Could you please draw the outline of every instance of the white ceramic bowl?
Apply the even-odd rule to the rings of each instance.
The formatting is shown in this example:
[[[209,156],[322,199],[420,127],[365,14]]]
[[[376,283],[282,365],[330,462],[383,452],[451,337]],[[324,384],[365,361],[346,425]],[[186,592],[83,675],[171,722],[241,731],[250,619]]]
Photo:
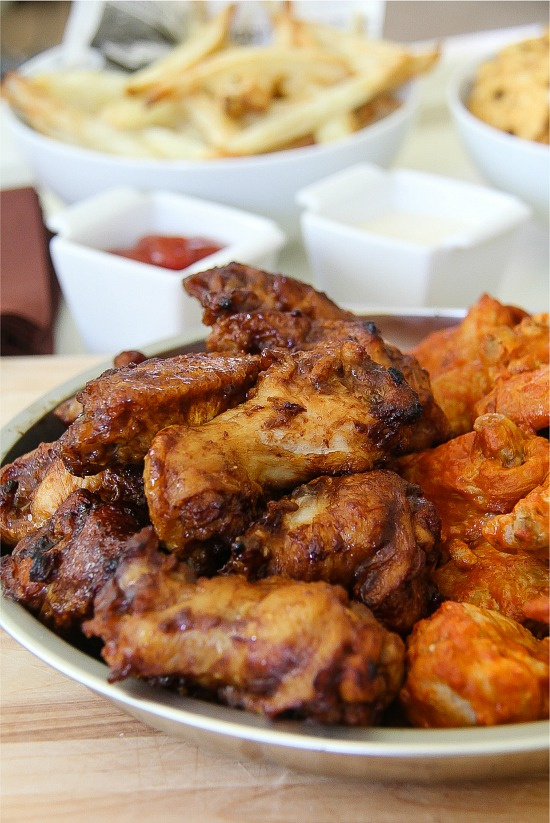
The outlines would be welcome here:
[[[127,158],[78,147],[49,138],[29,127],[10,110],[6,113],[8,127],[39,182],[68,204],[90,196],[110,186],[129,185],[145,190],[150,189],[172,190],[237,207],[272,218],[290,234],[299,233],[297,209],[294,198],[298,189],[349,164],[363,160],[387,166],[392,162],[412,124],[417,107],[417,84],[413,83],[398,92],[403,104],[387,117],[343,139],[327,144],[282,151],[256,156],[204,161],[182,161]],[[53,49],[28,62],[21,70],[33,74],[59,66],[60,50]]]
[[[336,302],[349,304],[350,300],[373,308],[464,307],[473,304],[483,292],[496,293],[506,263],[516,241],[518,229],[530,218],[530,209],[516,198],[484,187],[444,177],[406,169],[388,171],[366,163],[353,166],[301,190],[296,197],[305,210],[301,217],[303,239],[317,288],[327,292]]]
[[[183,278],[195,272],[234,261],[252,264],[268,269],[275,267],[278,255],[286,240],[284,232],[271,220],[229,207],[171,192],[158,191],[146,193],[127,187],[117,187],[75,204],[49,218],[48,227],[57,234],[50,242],[51,255],[62,292],[84,344],[90,352],[113,353],[126,349],[138,349],[153,341],[186,333],[196,334],[197,339],[204,335],[199,304],[185,293],[182,284]],[[142,235],[202,236],[223,246],[221,250],[179,271],[170,270],[109,253],[108,249],[132,247]]]
[[[466,150],[484,179],[497,188],[521,198],[532,207],[538,216],[547,221],[549,217],[550,191],[550,150],[549,146],[506,133],[489,125],[472,114],[466,107],[466,102],[473,83],[477,67],[485,58],[474,65],[462,67],[452,76],[448,90],[448,105],[456,128]]]

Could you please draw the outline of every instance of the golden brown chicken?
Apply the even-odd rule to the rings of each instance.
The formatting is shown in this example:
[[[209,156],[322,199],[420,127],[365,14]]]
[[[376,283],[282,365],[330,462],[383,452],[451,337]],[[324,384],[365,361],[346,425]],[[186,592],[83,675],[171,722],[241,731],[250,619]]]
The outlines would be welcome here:
[[[277,361],[262,374],[246,402],[200,426],[174,426],[163,429],[154,439],[145,461],[144,481],[151,520],[161,540],[169,548],[187,557],[199,542],[212,541],[226,543],[243,532],[256,516],[265,496],[284,491],[322,474],[339,474],[365,471],[381,465],[393,454],[407,450],[407,425],[420,416],[421,407],[415,394],[401,376],[374,363],[359,344],[349,341],[341,345],[323,346],[309,352],[279,355]]]
[[[21,603],[58,632],[67,633],[79,626],[82,621],[92,615],[94,596],[113,574],[119,562],[134,545],[140,526],[130,514],[115,504],[106,504],[86,490],[79,490],[70,495],[51,519],[41,528],[29,534],[19,542],[11,554],[1,557],[0,577],[5,595]],[[152,532],[151,527],[145,527],[145,533]]]
[[[53,410],[53,414],[66,426],[70,425],[78,416],[82,411],[82,404],[77,400],[76,396],[73,395],[61,403]],[[147,359],[146,355],[141,352],[134,350],[125,350],[116,355],[113,360],[113,367],[117,369],[132,364],[136,365]]]
[[[148,518],[143,486],[143,479],[140,467],[114,467],[86,477],[75,477],[68,472],[58,454],[58,443],[41,443],[36,449],[15,459],[0,470],[0,538],[7,546],[13,546],[26,535],[43,525],[56,511],[64,500],[74,491],[85,488],[95,493],[105,502],[116,502],[132,512],[142,523]]]
[[[432,449],[399,458],[395,465],[397,471],[410,482],[419,485],[427,498],[435,505],[442,522],[442,540],[444,547],[457,539],[471,545],[480,538],[485,523],[494,515],[511,512],[517,503],[545,480],[549,469],[548,440],[521,429],[507,418],[497,414],[488,414],[476,419],[473,431],[455,438]]]
[[[273,274],[250,265],[234,262],[225,266],[213,268],[184,278],[183,287],[189,295],[199,300],[204,310],[202,319],[205,325],[210,326],[219,318],[236,314],[274,309],[281,312],[296,311],[312,319],[336,319],[354,316],[342,309],[325,295],[307,284],[281,274]]]
[[[232,556],[224,571],[228,573],[241,573],[252,579],[274,575],[307,581],[320,580],[341,585],[356,599],[364,603],[386,627],[403,634],[408,633],[416,621],[427,614],[430,601],[428,573],[436,561],[435,545],[439,534],[439,519],[433,506],[421,496],[420,488],[407,483],[392,471],[374,470],[370,472],[339,477],[323,476],[295,489],[290,496],[269,503],[267,513],[232,544]]]
[[[413,726],[429,728],[484,726],[540,720],[548,718],[548,688],[549,676],[548,639],[536,640],[527,629],[497,612],[470,604],[446,602],[435,614],[417,624],[407,641],[407,676],[399,698]]]
[[[253,356],[230,357],[222,354],[191,353],[164,359],[152,358],[139,364],[106,371],[98,378],[89,382],[76,398],[84,410],[60,437],[60,453],[68,470],[77,475],[94,474],[109,465],[139,464],[143,459],[154,435],[163,427],[176,423],[200,424],[243,400],[247,391],[254,383],[262,367],[260,358]]]
[[[232,352],[259,353],[268,349],[282,349],[286,351],[305,351],[313,349],[321,343],[353,341],[363,346],[368,355],[378,364],[400,371],[409,384],[416,392],[423,409],[420,418],[411,425],[415,435],[411,440],[411,450],[426,448],[447,439],[451,432],[446,417],[434,399],[428,374],[413,356],[404,353],[384,340],[379,330],[373,322],[359,318],[351,318],[345,312],[340,319],[312,319],[298,311],[283,311],[271,310],[242,313],[218,318],[206,344],[210,349]]]
[[[190,295],[198,298],[205,311],[202,321],[214,327],[207,341],[207,348],[213,351],[242,352],[256,354],[268,348],[280,348],[287,351],[309,350],[324,342],[341,342],[353,340],[363,346],[374,361],[389,368],[398,369],[416,392],[423,407],[423,415],[414,425],[415,433],[414,449],[421,449],[445,440],[451,434],[448,421],[434,399],[428,375],[414,357],[387,343],[373,323],[358,317],[336,305],[324,295],[307,284],[251,267],[233,263],[229,266],[193,275],[184,280],[184,287]]]
[[[121,562],[113,578],[96,597],[94,617],[84,625],[86,635],[101,637],[105,643],[102,654],[111,668],[112,681],[131,676],[144,678],[169,677],[182,678],[188,686],[198,686],[225,703],[275,718],[285,714],[324,722],[366,725],[378,722],[385,707],[394,699],[402,683],[404,651],[402,639],[382,627],[364,605],[349,602],[343,589],[322,582],[306,583],[273,577],[253,583],[238,575],[190,581],[189,567],[175,558],[149,549]]]
[[[522,373],[526,382],[528,372],[536,372],[541,366],[548,365],[548,314],[530,315],[520,309],[504,305],[485,294],[469,311],[464,320],[456,327],[436,332],[426,337],[412,352],[429,373],[434,397],[447,416],[454,436],[470,430],[481,406],[476,407],[495,387],[496,383]],[[530,391],[522,394],[512,405],[509,397],[507,403],[518,422],[526,419],[531,427],[536,423],[540,427],[541,418],[540,397],[540,375],[533,375],[534,383]],[[546,422],[549,416],[546,407]]]

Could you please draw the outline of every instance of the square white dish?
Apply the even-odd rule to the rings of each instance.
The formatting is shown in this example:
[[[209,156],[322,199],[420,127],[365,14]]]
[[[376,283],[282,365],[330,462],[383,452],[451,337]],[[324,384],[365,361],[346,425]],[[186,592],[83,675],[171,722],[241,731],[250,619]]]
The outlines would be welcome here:
[[[497,291],[505,265],[515,245],[519,231],[531,215],[530,208],[516,198],[479,185],[408,169],[386,170],[361,162],[299,191],[296,199],[305,210],[301,216],[301,229],[316,288],[329,292],[338,303],[353,296],[354,302],[375,308],[462,307],[472,304],[484,292],[493,293]]]
[[[237,209],[196,198],[165,191],[142,192],[131,187],[117,187],[80,202],[50,217],[47,227],[57,235],[50,242],[51,254],[62,292],[84,344],[90,352],[111,353],[131,348],[139,348],[155,340],[185,333],[200,335],[202,330],[200,305],[183,291],[182,280],[191,273],[237,261],[267,268],[274,268],[279,253],[286,241],[286,235],[273,221]],[[108,249],[132,247],[142,235],[201,236],[222,245],[222,249],[181,270],[175,271],[140,262],[110,253]]]

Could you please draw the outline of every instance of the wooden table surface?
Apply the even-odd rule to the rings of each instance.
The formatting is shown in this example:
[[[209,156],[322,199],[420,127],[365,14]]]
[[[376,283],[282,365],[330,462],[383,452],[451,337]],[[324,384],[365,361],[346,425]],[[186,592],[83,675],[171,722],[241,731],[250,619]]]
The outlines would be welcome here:
[[[293,820],[302,823],[391,823],[413,820],[417,823],[495,823],[548,822],[548,776],[439,785],[384,783],[334,779],[296,773],[276,765],[234,759],[169,737],[129,717],[112,704],[42,663],[4,633],[1,638],[1,718],[2,724],[0,790],[2,823],[59,823],[118,822],[147,823],[182,821],[186,823],[288,823]],[[97,356],[0,358],[1,416],[2,425],[44,392],[100,362]]]

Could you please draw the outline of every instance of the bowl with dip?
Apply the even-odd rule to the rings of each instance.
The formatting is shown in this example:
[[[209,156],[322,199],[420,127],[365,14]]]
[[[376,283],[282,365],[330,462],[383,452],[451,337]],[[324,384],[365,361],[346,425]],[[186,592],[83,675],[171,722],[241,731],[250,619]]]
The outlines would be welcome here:
[[[408,169],[387,170],[368,163],[359,163],[298,191],[297,201],[303,209],[300,220],[303,240],[316,288],[329,292],[336,302],[382,308],[463,307],[473,304],[482,292],[496,293],[504,270],[522,227],[531,217],[531,209],[517,198],[483,186]]]
[[[129,187],[115,187],[73,205],[49,217],[48,227],[55,235],[50,243],[50,252],[63,296],[85,347],[90,352],[112,354],[127,349],[137,349],[159,340],[186,334],[204,335],[200,305],[185,293],[181,281],[190,274],[234,261],[270,268],[276,265],[279,252],[286,242],[286,235],[274,221],[232,207],[168,191],[145,192]]]

